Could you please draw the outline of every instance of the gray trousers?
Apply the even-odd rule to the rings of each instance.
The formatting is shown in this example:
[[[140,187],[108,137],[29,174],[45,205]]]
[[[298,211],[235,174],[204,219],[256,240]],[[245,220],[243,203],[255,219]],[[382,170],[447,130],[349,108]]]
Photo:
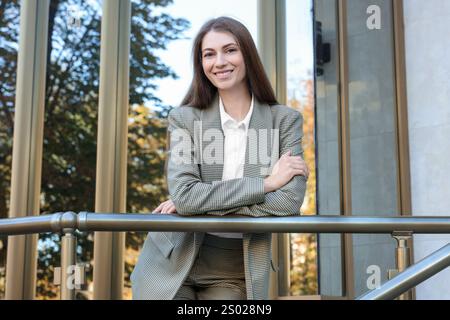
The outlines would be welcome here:
[[[194,263],[187,278],[175,296],[174,300],[246,300],[246,295],[245,277],[243,255],[243,239],[224,238],[208,234],[205,234],[204,240]]]

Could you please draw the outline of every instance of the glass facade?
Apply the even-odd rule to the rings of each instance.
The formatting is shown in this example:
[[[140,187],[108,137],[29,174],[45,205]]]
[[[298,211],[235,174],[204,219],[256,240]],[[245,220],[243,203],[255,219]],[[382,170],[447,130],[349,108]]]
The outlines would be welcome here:
[[[337,23],[337,10],[336,1],[325,1],[318,0],[314,1],[315,25],[316,73],[316,135],[317,157],[317,211],[319,215],[341,215],[340,192],[340,185],[339,132],[338,104],[339,100],[338,92],[339,74],[338,36]],[[342,280],[343,266],[342,236],[338,234],[319,234],[319,286],[321,295],[340,296],[344,293]],[[329,61],[325,58],[327,45],[329,45]],[[317,51],[323,52],[324,57],[318,57]]]
[[[350,200],[351,215],[365,216],[398,216],[398,156],[397,152],[395,70],[393,38],[393,24],[392,1],[345,1],[344,14],[338,15],[338,1],[316,1],[315,14],[322,37],[322,52],[326,57],[329,49],[329,60],[319,63],[316,80],[317,92],[316,106],[317,110],[318,169],[318,205],[320,214],[344,214],[342,202],[346,195],[341,194],[342,174],[340,166],[349,168]],[[380,283],[387,281],[387,270],[395,268],[395,242],[390,235],[354,234],[348,251],[344,255],[341,236],[337,235],[320,235],[320,293],[327,295],[339,295],[351,292],[358,296],[372,288],[369,278],[374,270],[380,275]],[[354,287],[346,290],[342,282],[343,268],[347,264],[347,272],[352,271],[351,279],[347,284]],[[347,143],[349,147],[349,164],[342,163],[344,158],[339,153],[341,143]],[[348,128],[339,128],[339,112],[348,119]],[[340,44],[346,46],[344,50],[340,51],[338,38],[341,34],[345,39]],[[338,17],[345,17],[340,31]],[[340,138],[344,129],[349,133],[349,137]],[[341,101],[348,101],[348,105],[341,106]],[[341,100],[341,95],[345,95],[346,99]],[[347,83],[339,83],[343,78]],[[340,73],[345,73],[346,77],[342,77]],[[338,55],[345,54],[345,58]],[[346,122],[340,124],[345,126]]]
[[[397,165],[395,119],[396,106],[395,101],[394,63],[392,1],[388,0],[371,1],[348,0],[347,9],[347,31],[349,78],[349,109],[350,131],[351,175],[352,211],[353,215],[392,216],[398,215],[397,190]],[[368,271],[372,266],[381,269],[381,284],[387,280],[387,270],[395,268],[395,242],[390,235],[353,235],[353,263],[355,290],[357,296],[369,290],[366,282],[369,276]],[[362,15],[361,12],[366,12],[367,8],[374,5],[380,8],[381,29],[368,29],[371,14]]]
[[[301,9],[297,0],[286,0],[287,72],[287,104],[301,111],[305,117],[303,147],[312,172],[303,209],[303,214],[345,215],[343,203],[342,110],[348,117],[349,168],[351,203],[351,215],[398,216],[400,207],[396,117],[397,107],[395,79],[392,0],[345,0],[346,6],[338,6],[339,1],[319,0],[304,1]],[[148,213],[168,197],[164,175],[166,120],[168,112],[179,105],[190,83],[192,38],[203,22],[210,18],[222,15],[230,15],[245,23],[257,41],[257,1],[232,1],[214,2],[198,0],[152,1],[132,0],[130,41],[127,185],[126,212]],[[40,203],[41,214],[63,211],[95,211],[98,107],[99,103],[100,53],[102,8],[102,0],[51,0],[49,10],[45,99],[45,116]],[[344,249],[341,234],[320,234],[318,240],[317,256],[304,254],[316,245],[315,235],[308,236],[307,243],[292,241],[293,264],[290,274],[303,277],[291,283],[305,282],[292,294],[314,294],[318,290],[314,285],[317,277],[319,284],[318,293],[327,296],[341,296],[347,294],[345,270],[352,270],[350,283],[355,296],[368,291],[368,279],[374,266],[380,271],[381,283],[387,281],[387,270],[395,268],[395,241],[388,235],[351,235],[351,249]],[[0,219],[8,216],[19,27],[19,1],[0,1]],[[38,244],[37,299],[57,299],[59,290],[52,284],[54,268],[60,265],[59,234],[42,234]],[[129,278],[146,234],[127,233],[125,252],[125,299],[131,298]],[[78,234],[77,260],[89,264],[93,261],[93,238],[91,234]],[[6,254],[6,236],[0,239],[0,298],[4,297]],[[87,272],[87,291],[79,291],[78,299],[92,298],[92,272]],[[314,38],[311,47],[299,46],[305,33]],[[345,29],[339,23],[339,8],[345,8]],[[298,21],[300,10],[313,10],[314,18],[304,12],[301,18],[309,21]],[[345,85],[340,83],[343,71],[348,72]],[[315,59],[315,70],[303,67],[312,64]],[[346,44],[346,50],[338,51],[341,43]],[[345,36],[345,42],[339,42],[341,34]],[[295,269],[295,263],[306,268]],[[348,101],[348,105],[342,106],[341,101]],[[300,25],[314,28],[301,29]],[[191,10],[199,6],[203,10]]]
[[[1,0],[0,3],[0,219],[8,217],[10,197],[11,174],[14,115],[17,64],[19,33],[20,3],[18,0],[10,1]],[[5,288],[6,261],[7,253],[7,237],[0,235],[0,299],[4,298]]]

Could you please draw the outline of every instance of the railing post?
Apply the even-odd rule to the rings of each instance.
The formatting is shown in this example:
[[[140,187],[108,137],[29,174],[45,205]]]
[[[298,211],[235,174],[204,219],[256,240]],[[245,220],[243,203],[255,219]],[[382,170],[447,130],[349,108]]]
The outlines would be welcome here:
[[[393,232],[392,237],[396,240],[397,244],[396,251],[396,270],[390,270],[389,275],[389,279],[393,278],[397,274],[402,272],[411,265],[411,252],[408,246],[408,242],[412,237],[412,232],[405,231],[403,232]],[[412,289],[398,296],[398,300],[412,300]]]
[[[76,247],[76,236],[74,235],[74,231],[66,231],[63,236],[61,242],[62,242],[61,249],[61,276],[60,299],[63,300],[75,300],[75,287],[76,283],[75,279],[71,278],[75,272],[76,262],[76,255],[75,251]]]
[[[71,212],[67,212],[62,217],[62,224],[63,224],[61,244],[61,273],[60,300],[75,300],[75,290],[78,283],[77,279],[75,279],[78,273],[76,271],[76,246],[77,240],[75,234],[76,214]],[[66,229],[63,225],[67,225]]]

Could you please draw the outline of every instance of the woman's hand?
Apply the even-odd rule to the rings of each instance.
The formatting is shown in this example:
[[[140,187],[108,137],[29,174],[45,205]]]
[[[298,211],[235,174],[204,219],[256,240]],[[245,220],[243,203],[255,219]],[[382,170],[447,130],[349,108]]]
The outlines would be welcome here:
[[[154,209],[152,213],[158,213],[165,214],[176,213],[176,209],[174,204],[171,199],[168,200],[163,202],[155,209]]]
[[[266,193],[274,191],[282,187],[290,181],[294,176],[299,175],[303,175],[307,180],[309,175],[309,171],[307,166],[303,159],[299,156],[290,156],[291,152],[289,149],[286,153],[281,156],[274,166],[271,175],[264,180],[264,189]]]

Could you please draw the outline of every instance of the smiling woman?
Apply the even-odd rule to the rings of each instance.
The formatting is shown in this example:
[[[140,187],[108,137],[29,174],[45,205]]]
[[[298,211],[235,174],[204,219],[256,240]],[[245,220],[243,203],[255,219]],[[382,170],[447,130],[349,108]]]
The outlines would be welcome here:
[[[237,214],[257,217],[299,215],[305,192],[308,170],[301,156],[303,152],[301,145],[303,119],[299,111],[278,104],[250,34],[244,25],[232,18],[220,17],[208,21],[202,26],[194,41],[193,54],[194,77],[181,106],[172,110],[168,117],[169,149],[167,172],[167,182],[171,199],[160,206],[154,212],[168,213],[166,209],[181,215],[218,215]],[[134,299],[268,299],[269,272],[274,269],[271,259],[271,233],[228,233],[175,232],[171,233],[150,233],[131,277]],[[192,157],[197,150],[189,144],[185,161],[179,163],[177,152],[180,142],[177,137],[187,136],[196,144],[198,124],[202,132],[219,132],[217,154],[213,162],[203,159],[199,160]],[[265,162],[266,158],[255,161],[254,156],[269,140],[272,147],[268,156],[270,163]],[[200,152],[207,155],[208,146],[202,145]],[[251,135],[249,131],[259,133]]]

